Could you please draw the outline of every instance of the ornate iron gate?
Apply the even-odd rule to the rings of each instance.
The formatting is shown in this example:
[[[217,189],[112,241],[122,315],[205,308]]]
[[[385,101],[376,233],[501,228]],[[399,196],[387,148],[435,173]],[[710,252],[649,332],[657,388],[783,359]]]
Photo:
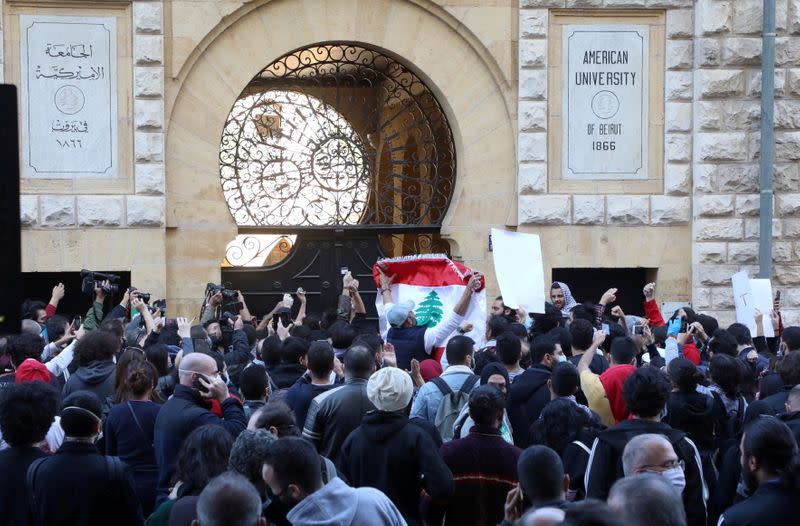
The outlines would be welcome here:
[[[302,286],[308,293],[309,309],[317,311],[336,305],[343,266],[352,271],[365,290],[365,304],[374,311],[374,286],[371,279],[371,266],[379,256],[448,250],[437,234],[455,189],[456,159],[453,136],[442,107],[420,77],[393,56],[358,44],[335,42],[314,45],[291,52],[270,64],[250,81],[234,105],[224,129],[220,147],[220,171],[223,193],[241,234],[297,234],[291,251],[277,264],[259,268],[223,267],[223,280],[244,291],[256,311],[270,310],[282,293]]]

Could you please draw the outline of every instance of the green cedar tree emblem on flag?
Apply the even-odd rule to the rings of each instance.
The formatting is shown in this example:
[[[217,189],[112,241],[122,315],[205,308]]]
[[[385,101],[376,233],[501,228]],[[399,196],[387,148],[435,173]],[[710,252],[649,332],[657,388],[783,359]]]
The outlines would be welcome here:
[[[424,326],[433,327],[441,321],[443,316],[443,312],[441,308],[443,305],[436,291],[431,291],[420,303],[415,310],[415,314],[418,326]]]

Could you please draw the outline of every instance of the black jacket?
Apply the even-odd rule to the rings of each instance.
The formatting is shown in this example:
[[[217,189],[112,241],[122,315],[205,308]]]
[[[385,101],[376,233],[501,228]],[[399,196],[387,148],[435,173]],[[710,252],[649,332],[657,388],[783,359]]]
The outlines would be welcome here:
[[[511,385],[507,403],[508,416],[513,432],[514,444],[523,449],[530,445],[529,428],[532,423],[538,419],[543,408],[550,400],[550,392],[547,383],[551,376],[551,370],[540,364],[533,366],[517,377]]]
[[[361,425],[349,435],[342,448],[337,467],[353,487],[367,486],[377,488],[388,496],[411,526],[423,524],[420,510],[420,495],[423,488],[430,497],[436,500],[449,498],[454,490],[452,474],[439,455],[433,440],[421,427],[411,424],[402,412],[382,412],[374,411],[365,415]]]
[[[721,400],[715,397],[696,392],[688,393],[672,392],[667,403],[667,415],[663,421],[671,427],[686,432],[688,436],[695,444],[700,452],[712,452],[715,448],[715,444],[728,439],[727,428],[725,424],[727,414]]]
[[[635,419],[624,421],[600,433],[594,442],[585,477],[587,497],[605,500],[613,483],[623,477],[622,462],[622,453],[629,440],[635,436],[648,433],[664,434],[672,444],[678,457],[685,462],[686,487],[683,492],[683,499],[689,526],[705,526],[706,520],[705,484],[698,452],[693,443],[689,440],[684,432],[674,429],[664,423]]]
[[[162,406],[156,419],[154,433],[155,454],[159,469],[159,480],[158,485],[159,501],[168,494],[176,463],[178,451],[185,438],[194,430],[201,426],[209,424],[221,426],[235,438],[246,428],[247,423],[241,403],[234,398],[229,398],[221,404],[223,420],[209,410],[211,406],[210,402],[200,396],[198,391],[183,385],[177,385],[173,396]]]
[[[40,448],[23,446],[21,447],[11,447],[0,451],[0,496],[0,526],[12,526],[25,525],[30,523],[31,518],[25,483],[27,470],[29,466],[33,461],[46,455]]]
[[[762,415],[776,415],[785,412],[785,405],[788,398],[789,392],[795,385],[784,385],[779,392],[760,400],[755,401],[748,405],[745,415],[745,423],[749,422],[757,416]]]
[[[143,524],[142,512],[134,490],[133,480],[127,468],[122,464],[121,477],[117,479],[108,469],[106,460],[94,444],[66,441],[54,455],[43,460],[39,466],[32,465],[30,471],[35,472],[33,488],[36,516],[40,519],[34,523],[48,526],[131,525]]]
[[[279,389],[289,389],[306,371],[306,367],[298,363],[293,364],[280,364],[275,366],[269,373],[270,377]]]
[[[724,512],[718,525],[727,526],[780,526],[797,524],[800,516],[800,498],[797,494],[782,488],[779,482],[768,482],[761,485],[751,497],[733,506]]]
[[[778,415],[778,418],[786,424],[790,429],[795,437],[798,444],[800,444],[800,411],[795,411],[791,413],[783,413]]]

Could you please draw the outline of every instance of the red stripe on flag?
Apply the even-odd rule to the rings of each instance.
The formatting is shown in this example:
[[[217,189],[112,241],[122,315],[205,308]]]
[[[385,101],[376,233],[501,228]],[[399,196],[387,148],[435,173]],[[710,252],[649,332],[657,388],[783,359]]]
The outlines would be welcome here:
[[[402,258],[380,260],[373,267],[373,276],[376,286],[380,287],[378,268],[379,264],[387,276],[397,275],[392,284],[403,284],[415,286],[432,287],[455,285],[467,285],[472,270],[457,262],[450,260],[444,256],[419,256]],[[485,284],[483,277],[481,277],[481,289]]]

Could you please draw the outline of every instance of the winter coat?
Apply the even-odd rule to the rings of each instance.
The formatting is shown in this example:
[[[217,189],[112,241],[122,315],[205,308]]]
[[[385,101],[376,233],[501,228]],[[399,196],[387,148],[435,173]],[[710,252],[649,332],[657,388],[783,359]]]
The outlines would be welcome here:
[[[322,393],[330,390],[337,386],[336,384],[321,385],[313,384],[308,380],[306,376],[301,376],[288,390],[285,395],[284,400],[289,407],[293,410],[298,428],[302,429],[311,403],[315,397]]]
[[[648,433],[662,434],[671,442],[677,455],[685,464],[686,486],[682,495],[689,526],[706,526],[706,509],[705,496],[707,492],[702,472],[702,465],[696,447],[683,431],[676,430],[664,423],[635,419],[625,421],[600,433],[594,442],[585,477],[586,497],[605,500],[613,483],[623,477],[622,462],[622,454],[628,441],[635,436]]]
[[[37,447],[20,446],[18,447],[10,447],[0,451],[0,477],[0,518],[0,526],[9,526],[26,525],[30,523],[31,518],[26,488],[26,477],[27,469],[34,460],[45,457],[46,453]]]
[[[672,392],[667,403],[667,414],[663,421],[671,427],[686,432],[688,436],[695,444],[700,452],[710,453],[715,450],[717,444],[730,438],[727,434],[725,423],[727,419],[727,413],[720,399],[697,392],[688,393]]]
[[[751,497],[733,506],[725,511],[719,521],[717,526],[780,526],[797,524],[800,513],[800,499],[797,494],[782,487],[778,481],[771,481],[760,485]]]
[[[289,389],[306,371],[306,367],[298,363],[292,364],[280,364],[275,366],[269,373],[271,380],[276,384],[279,389]]]
[[[246,428],[247,424],[241,404],[237,399],[230,397],[221,403],[222,420],[209,410],[211,406],[207,399],[202,398],[199,392],[187,386],[177,385],[172,397],[162,406],[156,419],[154,432],[156,460],[159,468],[159,480],[158,485],[159,503],[168,494],[176,464],[178,451],[186,437],[197,428],[208,424],[221,426],[235,438]]]
[[[526,371],[515,380],[511,385],[507,403],[508,416],[512,429],[514,444],[521,448],[527,447],[530,443],[529,430],[530,426],[540,415],[543,408],[550,400],[551,395],[547,383],[551,376],[551,370],[543,365],[537,364]]]
[[[745,423],[749,422],[759,415],[776,415],[785,412],[785,405],[788,398],[789,392],[795,385],[784,385],[780,391],[763,399],[755,401],[748,405],[745,415]]]
[[[369,486],[381,490],[397,507],[409,525],[421,525],[420,498],[422,488],[433,499],[448,499],[454,491],[452,474],[439,455],[433,440],[423,429],[410,423],[407,417],[400,411],[392,412],[373,411],[365,415],[360,426],[349,435],[342,448],[338,463],[338,469],[353,487]]]
[[[117,477],[108,469],[106,456],[101,455],[94,444],[66,441],[55,454],[42,460],[40,465],[33,464],[29,469],[34,476],[33,491],[37,520],[32,523],[36,526],[41,525],[53,526],[62,525],[78,526],[103,525],[141,525],[143,521],[141,509],[135,492],[133,480],[127,467],[117,459],[120,469]]]

